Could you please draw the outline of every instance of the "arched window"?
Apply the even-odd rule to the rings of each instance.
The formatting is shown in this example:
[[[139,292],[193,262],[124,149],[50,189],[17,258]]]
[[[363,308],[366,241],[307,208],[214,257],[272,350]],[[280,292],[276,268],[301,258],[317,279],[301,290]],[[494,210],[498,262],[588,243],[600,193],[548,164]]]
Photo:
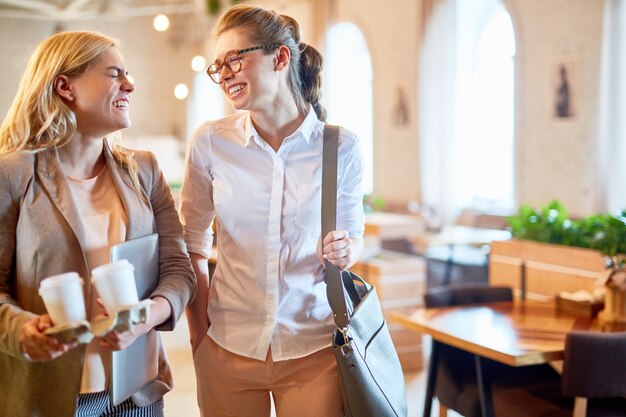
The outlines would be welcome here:
[[[212,81],[203,70],[195,74],[194,79],[194,85],[188,102],[187,137],[189,137],[194,131],[198,127],[207,120],[213,120],[218,119],[224,116],[224,101],[223,94],[219,86]]]
[[[425,202],[436,207],[447,222],[453,220],[463,208],[488,209],[511,209],[514,203],[514,71],[515,37],[510,15],[499,0],[478,0],[470,3],[457,0],[447,0],[437,9],[426,34],[424,52],[422,56],[421,105],[422,174]]]
[[[595,209],[599,212],[622,210],[626,208],[626,191],[624,185],[624,179],[626,175],[626,145],[624,139],[626,135],[626,3],[618,0],[610,0],[605,3],[604,26],[603,32],[601,74],[600,83],[599,130],[598,141],[595,147],[597,172]]]
[[[372,80],[372,64],[370,54],[364,36],[358,27],[352,23],[342,22],[332,26],[328,32],[326,45],[323,96],[323,102],[326,107],[328,115],[328,123],[341,125],[355,132],[361,140],[364,162],[363,191],[366,195],[373,191],[373,103]]]
[[[459,192],[467,193],[459,200],[473,207],[492,207],[509,208],[513,207],[514,171],[513,129],[514,69],[515,41],[510,16],[501,4],[496,3],[493,8],[476,43],[476,54],[472,57],[466,57],[468,71],[460,71],[459,101],[457,125],[460,129],[456,133],[460,149],[464,150],[457,176],[460,183]]]

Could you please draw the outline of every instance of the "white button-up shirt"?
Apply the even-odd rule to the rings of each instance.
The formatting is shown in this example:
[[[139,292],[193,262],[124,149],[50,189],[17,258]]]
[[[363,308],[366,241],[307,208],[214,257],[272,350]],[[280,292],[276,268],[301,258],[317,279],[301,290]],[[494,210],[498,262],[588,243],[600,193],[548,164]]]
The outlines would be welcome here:
[[[270,346],[274,360],[286,360],[305,356],[330,345],[334,325],[326,294],[323,268],[316,254],[316,246],[321,233],[321,197],[323,125],[311,109],[300,127],[286,138],[277,153],[258,135],[247,111],[203,124],[191,137],[187,155],[185,176],[181,196],[181,215],[188,251],[210,257],[213,240],[211,223],[216,218],[218,260],[209,291],[208,313],[211,324],[208,333],[221,347],[240,355],[264,361]],[[340,129],[338,167],[337,229],[346,229],[352,237],[362,237],[364,226],[361,183],[362,161],[358,137],[346,130]]]

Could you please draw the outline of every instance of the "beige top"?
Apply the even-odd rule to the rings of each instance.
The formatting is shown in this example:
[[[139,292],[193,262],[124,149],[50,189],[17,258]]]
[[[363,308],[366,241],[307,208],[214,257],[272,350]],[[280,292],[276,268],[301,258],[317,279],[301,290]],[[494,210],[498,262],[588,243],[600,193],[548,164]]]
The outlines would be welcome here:
[[[110,247],[125,240],[128,218],[110,173],[106,165],[102,171],[93,178],[83,180],[67,177],[75,204],[80,214],[85,232],[85,252],[89,270],[110,262]],[[99,339],[93,339],[91,343],[87,345],[83,364],[80,393],[103,391],[109,384],[108,377],[110,373],[110,353],[99,347]],[[96,302],[97,292],[92,290],[92,301],[86,304],[92,306],[89,316],[93,318],[97,315],[104,313],[104,309]]]

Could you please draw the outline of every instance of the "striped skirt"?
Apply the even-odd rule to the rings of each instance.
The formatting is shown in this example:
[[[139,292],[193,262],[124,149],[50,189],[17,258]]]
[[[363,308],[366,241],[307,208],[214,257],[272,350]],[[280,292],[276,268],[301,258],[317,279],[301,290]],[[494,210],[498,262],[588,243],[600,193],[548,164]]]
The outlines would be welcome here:
[[[162,398],[145,407],[139,407],[135,405],[131,398],[126,400],[117,406],[110,403],[109,394],[106,390],[101,392],[80,394],[78,398],[78,405],[75,417],[164,417],[164,407]]]

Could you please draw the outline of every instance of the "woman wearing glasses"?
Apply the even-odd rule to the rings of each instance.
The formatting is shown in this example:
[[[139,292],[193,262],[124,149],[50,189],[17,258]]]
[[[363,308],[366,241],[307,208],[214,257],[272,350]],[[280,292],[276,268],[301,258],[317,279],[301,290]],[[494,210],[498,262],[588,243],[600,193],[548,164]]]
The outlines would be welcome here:
[[[181,212],[187,245],[199,282],[198,297],[187,311],[198,384],[198,400],[203,417],[227,416],[252,417],[269,416],[271,394],[279,417],[299,416],[328,417],[343,415],[338,372],[330,344],[334,326],[326,295],[322,257],[344,269],[354,263],[362,251],[363,216],[361,187],[362,165],[358,138],[346,129],[340,129],[339,148],[337,230],[321,238],[321,202],[322,138],[325,112],[319,101],[322,58],[317,49],[300,42],[299,25],[292,18],[258,7],[239,5],[227,10],[216,26],[216,60],[208,69],[208,74],[220,87],[238,113],[203,125],[194,133],[189,146],[181,202]],[[216,219],[218,262],[209,287],[207,262],[212,246],[211,224]]]
[[[81,417],[86,416],[155,417],[164,415],[162,397],[172,386],[171,374],[164,350],[159,353],[159,373],[157,379],[117,406],[109,402],[109,373],[112,351],[126,348],[149,329],[171,330],[195,291],[195,277],[185,250],[181,227],[170,191],[153,156],[147,152],[133,152],[112,142],[116,131],[130,126],[129,109],[131,96],[135,89],[114,40],[95,32],[61,32],[42,41],[31,57],[12,105],[0,127],[0,334],[0,416],[15,417]],[[84,280],[85,299],[76,302],[85,303],[88,319],[104,313],[89,282],[90,270],[108,262],[111,245],[154,232],[159,232],[160,258],[159,283],[150,295],[153,301],[148,321],[125,332],[112,331],[85,345],[64,342],[45,333],[53,324],[37,291],[43,278],[68,272],[78,272]]]

